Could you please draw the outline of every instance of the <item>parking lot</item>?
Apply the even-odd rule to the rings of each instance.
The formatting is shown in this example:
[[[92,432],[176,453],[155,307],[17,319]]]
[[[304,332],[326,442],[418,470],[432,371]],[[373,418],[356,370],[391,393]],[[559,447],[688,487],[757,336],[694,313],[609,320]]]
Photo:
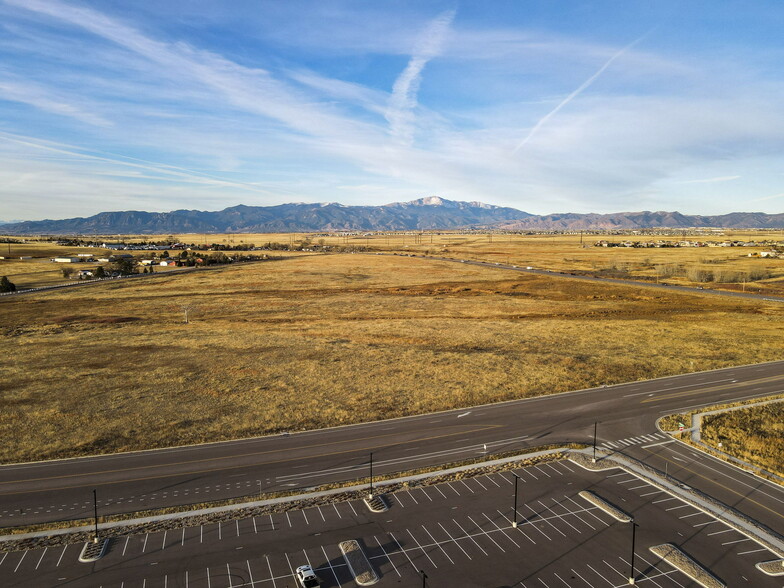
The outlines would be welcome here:
[[[326,586],[355,586],[353,579],[338,548],[339,541],[357,538],[380,579],[379,585],[421,586],[424,572],[428,586],[540,587],[571,586],[607,587],[628,585],[631,563],[632,524],[619,522],[577,494],[588,488],[633,516],[637,524],[634,572],[636,584],[654,587],[698,585],[650,552],[648,547],[671,541],[731,586],[781,587],[780,579],[766,576],[754,568],[755,563],[775,558],[768,550],[709,515],[623,471],[588,472],[568,460],[429,486],[414,487],[389,495],[390,511],[372,514],[361,501],[346,502],[226,522],[113,538],[107,556],[92,565],[77,562],[81,544],[0,554],[0,574],[7,586],[198,587],[295,587],[294,570],[303,563],[312,565]],[[517,512],[513,511],[515,476],[519,476]]]

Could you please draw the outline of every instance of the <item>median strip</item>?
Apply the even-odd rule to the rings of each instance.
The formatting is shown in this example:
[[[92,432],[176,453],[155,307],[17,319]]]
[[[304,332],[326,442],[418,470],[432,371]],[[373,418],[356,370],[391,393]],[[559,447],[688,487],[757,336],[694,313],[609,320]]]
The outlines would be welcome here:
[[[350,570],[357,584],[361,586],[368,586],[374,584],[379,581],[377,574],[370,564],[361,547],[356,540],[348,540],[340,543],[339,547]]]
[[[669,543],[650,547],[650,551],[668,563],[705,588],[726,588],[726,584],[720,580],[703,567],[684,552],[674,545]]]
[[[632,522],[632,517],[620,509],[594,493],[588,490],[579,492],[579,496],[598,507],[617,520],[621,522]]]

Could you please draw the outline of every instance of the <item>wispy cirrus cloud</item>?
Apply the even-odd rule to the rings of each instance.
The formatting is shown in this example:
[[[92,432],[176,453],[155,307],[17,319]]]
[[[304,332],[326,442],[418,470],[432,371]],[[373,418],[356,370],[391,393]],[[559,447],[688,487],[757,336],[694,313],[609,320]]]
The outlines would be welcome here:
[[[693,184],[707,184],[725,182],[736,180],[742,177],[739,175],[733,175],[729,176],[721,176],[709,178],[688,180],[687,180],[682,183]]]

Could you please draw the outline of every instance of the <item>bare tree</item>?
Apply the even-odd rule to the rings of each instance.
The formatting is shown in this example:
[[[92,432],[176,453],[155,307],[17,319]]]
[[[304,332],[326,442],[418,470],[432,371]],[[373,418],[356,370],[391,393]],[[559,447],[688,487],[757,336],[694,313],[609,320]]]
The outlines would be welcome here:
[[[197,306],[191,303],[186,303],[184,304],[180,304],[180,308],[184,314],[184,322],[188,325],[191,314],[199,308]]]

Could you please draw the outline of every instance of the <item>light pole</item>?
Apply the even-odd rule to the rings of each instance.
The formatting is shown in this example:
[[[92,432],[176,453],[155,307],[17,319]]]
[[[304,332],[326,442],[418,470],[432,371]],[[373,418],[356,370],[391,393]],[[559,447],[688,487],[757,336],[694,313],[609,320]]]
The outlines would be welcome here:
[[[420,573],[422,577],[422,588],[426,588],[426,580],[428,577],[426,573],[422,570],[420,570]]]
[[[97,493],[96,489],[93,490],[94,502],[94,513],[95,531],[93,539],[93,543],[98,543],[99,539],[98,525],[97,502]]]
[[[592,463],[596,463],[596,448],[597,432],[597,428],[598,424],[596,421],[594,424],[593,449],[593,454]]]
[[[513,516],[513,520],[512,527],[516,529],[518,525],[517,520],[517,515],[518,493],[518,486],[519,476],[513,472],[512,473],[515,479],[514,488],[514,499]]]
[[[372,499],[373,497],[373,454],[374,453],[370,452],[369,469],[369,498]]]
[[[632,518],[632,539],[631,560],[629,578],[629,584],[634,586],[635,582],[634,564],[635,556],[635,547],[636,531],[637,525]]]

